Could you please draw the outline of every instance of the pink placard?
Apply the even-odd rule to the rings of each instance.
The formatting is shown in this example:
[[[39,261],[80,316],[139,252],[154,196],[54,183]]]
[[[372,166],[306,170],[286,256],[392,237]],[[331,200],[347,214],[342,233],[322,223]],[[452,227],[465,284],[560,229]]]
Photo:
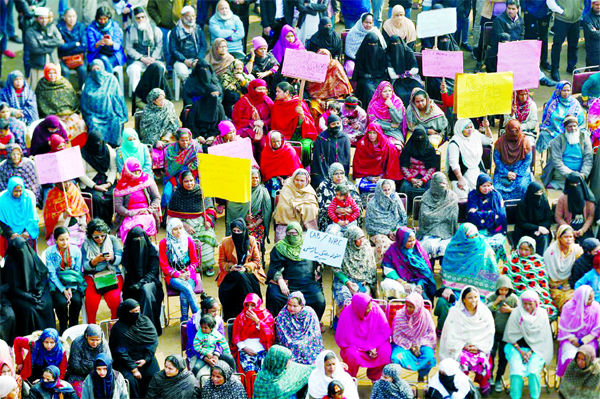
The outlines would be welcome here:
[[[513,90],[532,89],[539,87],[539,68],[541,53],[541,41],[535,40],[520,41],[499,43],[497,72],[503,72],[512,71],[514,76],[514,81]]]
[[[250,138],[244,138],[231,142],[209,147],[207,152],[212,155],[217,155],[231,157],[235,158],[250,159],[252,162],[252,166],[258,166],[258,165],[253,156],[252,145]]]
[[[39,184],[54,183],[62,182],[75,179],[84,175],[83,161],[81,155],[81,151],[79,146],[75,146],[58,152],[39,155],[34,156],[37,175]]]
[[[464,72],[463,66],[464,56],[462,51],[447,51],[427,50],[423,50],[422,54],[423,70],[423,76],[432,77],[442,77],[451,79],[455,79],[455,74]]]
[[[310,82],[317,82],[321,83],[325,81],[330,59],[327,55],[318,54],[304,50],[300,50],[286,49],[282,71],[282,74],[285,76],[299,79],[303,79]]]

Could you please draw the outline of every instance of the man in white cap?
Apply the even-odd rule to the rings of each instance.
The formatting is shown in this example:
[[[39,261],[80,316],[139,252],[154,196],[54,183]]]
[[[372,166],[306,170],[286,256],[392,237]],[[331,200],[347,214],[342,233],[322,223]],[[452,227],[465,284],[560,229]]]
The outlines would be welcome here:
[[[175,27],[183,14],[183,9],[187,6],[192,6],[193,0],[171,0],[167,1],[163,0],[149,0],[147,9],[150,17],[156,24],[163,33],[163,48],[164,58],[168,65],[172,65],[169,52],[168,33],[170,31]]]
[[[187,6],[182,8],[182,17],[178,22],[171,32],[169,46],[169,50],[174,71],[179,77],[183,81],[187,78],[199,59],[204,58],[207,46],[203,30],[196,22],[196,13],[192,6]]]
[[[17,383],[14,377],[8,376],[2,375],[4,376],[0,376],[0,399],[17,399]]]

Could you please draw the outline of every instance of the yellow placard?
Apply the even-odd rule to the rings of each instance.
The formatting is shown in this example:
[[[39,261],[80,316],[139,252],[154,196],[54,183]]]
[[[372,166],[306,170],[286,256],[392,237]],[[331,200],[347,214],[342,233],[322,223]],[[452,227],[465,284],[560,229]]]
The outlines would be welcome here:
[[[513,90],[513,72],[501,72],[499,73],[461,74],[456,75],[454,94],[455,107],[458,118],[473,118],[491,115],[506,114],[510,114],[511,110]]]
[[[236,158],[205,154],[197,154],[198,166],[203,195],[209,197],[215,197],[241,203],[249,202],[251,199],[251,159]]]

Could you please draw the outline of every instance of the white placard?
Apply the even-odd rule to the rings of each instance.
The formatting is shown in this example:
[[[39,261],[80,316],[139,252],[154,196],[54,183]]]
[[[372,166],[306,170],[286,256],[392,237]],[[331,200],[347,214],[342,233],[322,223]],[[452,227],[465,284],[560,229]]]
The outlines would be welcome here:
[[[417,38],[423,38],[432,37],[455,33],[457,29],[457,21],[456,8],[442,8],[444,9],[434,10],[419,13],[417,19]]]
[[[347,239],[315,230],[308,230],[305,235],[300,255],[301,258],[315,261],[335,267],[341,267],[344,256],[347,243]]]

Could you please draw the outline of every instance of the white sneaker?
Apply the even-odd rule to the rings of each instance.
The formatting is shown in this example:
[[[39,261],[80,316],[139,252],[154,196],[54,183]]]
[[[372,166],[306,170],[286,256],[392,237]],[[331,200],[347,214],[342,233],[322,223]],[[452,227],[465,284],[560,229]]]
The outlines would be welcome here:
[[[498,392],[502,392],[503,390],[502,378],[500,376],[495,383],[495,391]]]

